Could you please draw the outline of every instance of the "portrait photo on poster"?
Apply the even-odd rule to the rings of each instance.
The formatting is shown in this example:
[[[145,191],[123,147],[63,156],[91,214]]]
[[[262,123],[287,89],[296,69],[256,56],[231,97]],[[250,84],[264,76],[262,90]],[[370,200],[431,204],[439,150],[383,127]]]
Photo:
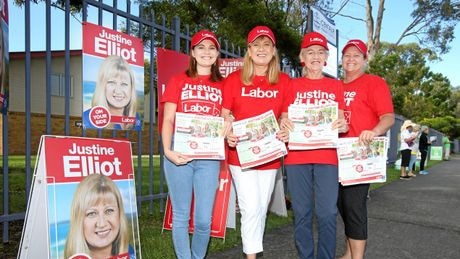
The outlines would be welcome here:
[[[84,54],[83,57],[83,127],[88,128],[127,130],[138,130],[142,130],[144,107],[144,68],[130,64],[120,56],[114,55],[103,58]]]
[[[49,225],[51,258],[55,259],[68,258],[78,255],[86,255],[90,258],[95,259],[119,258],[121,256],[125,256],[130,259],[134,259],[140,252],[139,237],[133,233],[138,233],[138,227],[134,185],[133,180],[113,180],[109,177],[101,174],[92,174],[77,182],[62,184],[48,184],[49,198],[52,194],[55,199],[49,199]]]

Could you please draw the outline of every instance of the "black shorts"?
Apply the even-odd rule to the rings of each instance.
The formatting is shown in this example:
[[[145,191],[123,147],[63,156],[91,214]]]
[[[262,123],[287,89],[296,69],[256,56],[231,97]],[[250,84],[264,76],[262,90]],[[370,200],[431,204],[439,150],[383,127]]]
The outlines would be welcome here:
[[[399,151],[401,152],[401,167],[408,167],[409,165],[410,160],[411,156],[411,151],[412,153],[411,149],[407,149]]]
[[[367,240],[368,234],[367,235],[368,230],[367,205],[367,197],[370,184],[357,184],[359,185],[343,186],[340,185],[339,191],[338,202],[338,209],[341,216],[343,220],[345,229],[345,235],[349,238],[357,240]]]

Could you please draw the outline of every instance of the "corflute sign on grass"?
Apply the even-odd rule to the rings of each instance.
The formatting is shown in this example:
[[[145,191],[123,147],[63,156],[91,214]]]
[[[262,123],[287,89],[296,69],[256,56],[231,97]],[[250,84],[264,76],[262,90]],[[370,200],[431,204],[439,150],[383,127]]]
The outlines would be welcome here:
[[[141,258],[141,248],[140,243],[133,167],[131,153],[131,145],[130,141],[56,136],[42,136],[22,235],[18,258],[46,258],[50,259],[73,258],[93,258],[130,259]]]

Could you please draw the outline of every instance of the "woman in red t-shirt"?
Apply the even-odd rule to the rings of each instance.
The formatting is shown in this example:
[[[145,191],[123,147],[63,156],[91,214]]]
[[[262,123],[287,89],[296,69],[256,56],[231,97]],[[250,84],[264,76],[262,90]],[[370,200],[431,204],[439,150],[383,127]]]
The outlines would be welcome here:
[[[334,259],[336,247],[336,228],[338,185],[338,160],[335,148],[317,148],[313,145],[307,150],[290,150],[284,161],[288,188],[293,208],[295,225],[294,235],[299,258],[315,258]],[[338,119],[332,123],[332,129],[338,129],[338,132],[346,132],[348,128],[344,116],[343,89],[340,80],[324,77],[323,70],[329,53],[326,39],[321,33],[311,32],[305,35],[301,43],[300,60],[304,65],[302,77],[291,80],[288,97],[283,105],[282,121],[292,130],[292,123],[288,118],[288,107],[292,104],[311,106],[321,104],[338,103]],[[318,222],[318,240],[316,257],[314,257],[315,246],[313,230],[313,212]],[[319,127],[326,122],[321,110],[317,116],[312,117],[311,126]]]
[[[272,110],[276,118],[280,117],[283,97],[290,78],[280,71],[279,59],[276,48],[276,41],[272,30],[265,26],[257,26],[249,32],[247,39],[248,49],[244,57],[243,68],[229,75],[224,82],[224,90],[222,115],[228,122],[232,116],[236,120],[246,119]],[[249,169],[242,169],[235,146],[239,140],[231,133],[226,137],[229,145],[228,161],[229,166],[236,189],[241,216],[241,233],[244,252],[248,258],[256,258],[256,254],[263,251],[263,237],[267,210],[273,189],[277,172],[281,165],[280,158]],[[277,133],[278,140],[288,141],[288,130],[282,130]],[[251,138],[263,137],[259,131]]]
[[[189,67],[185,72],[174,76],[169,81],[161,100],[164,105],[164,114],[161,135],[164,152],[164,167],[173,214],[172,237],[177,258],[205,258],[210,236],[211,218],[216,191],[218,187],[218,179],[220,168],[220,160],[193,160],[182,154],[172,149],[174,136],[173,136],[176,112],[199,114],[203,115],[220,116],[222,96],[222,77],[218,69],[217,60],[219,56],[219,44],[215,35],[209,31],[203,30],[198,32],[192,37]],[[189,228],[190,210],[192,202],[192,195],[194,199],[194,232],[191,245],[189,239]],[[201,131],[196,134],[205,134]]]
[[[359,141],[367,145],[377,136],[384,135],[394,123],[394,117],[392,99],[389,87],[383,79],[375,75],[366,74],[365,71],[367,60],[367,46],[362,40],[354,39],[347,42],[342,51],[342,65],[344,72],[343,86],[344,90],[345,110],[345,116],[350,129],[346,134],[341,134],[341,137],[359,137]],[[367,237],[367,197],[369,188],[369,184],[357,184],[348,186],[339,186],[338,208],[344,222],[346,239],[347,237],[346,251],[342,259],[352,259],[364,258],[365,249]]]

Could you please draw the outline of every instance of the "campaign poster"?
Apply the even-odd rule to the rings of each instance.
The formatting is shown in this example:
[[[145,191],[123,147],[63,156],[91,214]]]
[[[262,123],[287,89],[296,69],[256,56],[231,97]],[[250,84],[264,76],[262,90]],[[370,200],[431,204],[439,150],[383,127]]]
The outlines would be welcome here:
[[[176,112],[175,122],[173,150],[181,153],[190,158],[197,159],[206,159],[225,160],[224,128],[224,121],[223,117]]]
[[[288,108],[288,116],[294,124],[294,130],[290,133],[288,146],[290,150],[304,150],[326,148],[336,148],[338,140],[338,129],[332,129],[332,124],[338,117],[338,107],[336,102],[329,103],[318,105],[297,105],[291,104]]]
[[[83,103],[82,120],[84,128],[127,130],[142,131],[144,111],[144,49],[142,39],[120,32],[90,23],[83,22],[83,48],[82,52],[83,74]]]
[[[243,58],[221,58],[223,59],[219,59],[219,70],[221,74],[223,77],[227,77],[229,74],[242,68],[243,64]]]
[[[443,149],[442,146],[431,146],[430,149],[430,160],[438,160],[438,161],[442,160]]]
[[[279,126],[272,110],[270,110],[262,114],[242,120],[232,122],[233,133],[238,139],[238,144],[236,147],[241,168],[244,169],[253,167],[270,162],[287,154],[287,151],[285,143],[277,139],[276,134],[279,130]]]
[[[103,258],[115,259],[122,258],[130,259],[141,258],[141,252],[133,166],[131,155],[131,142],[125,141],[84,138],[46,136],[44,140],[48,218],[50,255],[50,259],[77,258],[94,258],[93,253],[102,252],[104,247],[110,246],[112,251]]]
[[[349,138],[339,138],[338,147],[337,146],[339,181],[343,186],[367,183],[380,183],[386,181],[386,166],[388,147],[388,137],[374,137],[373,141],[368,145],[363,145],[357,137],[351,137]]]
[[[9,37],[8,14],[8,0],[0,0],[0,53],[0,112],[6,115],[8,108],[9,86]]]

